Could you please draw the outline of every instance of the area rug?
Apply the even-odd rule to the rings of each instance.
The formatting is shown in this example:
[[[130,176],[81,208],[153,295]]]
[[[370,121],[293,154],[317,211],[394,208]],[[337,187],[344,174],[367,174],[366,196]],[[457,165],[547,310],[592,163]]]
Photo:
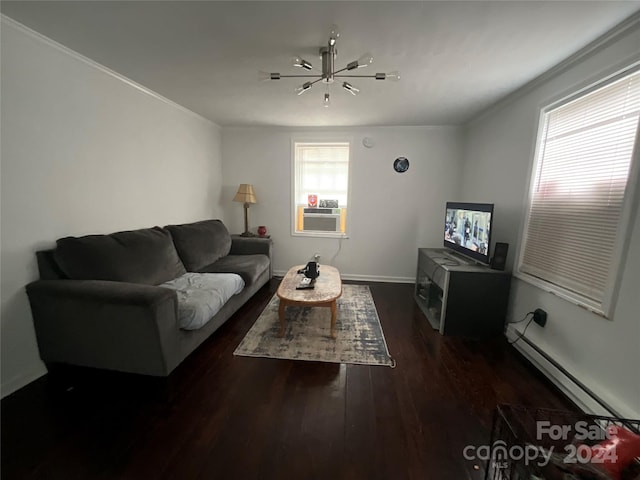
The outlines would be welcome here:
[[[278,337],[280,327],[278,313],[279,299],[275,295],[236,349],[233,355],[338,363],[372,365],[395,366],[395,362],[389,353],[373,299],[369,287],[365,285],[343,285],[343,295],[337,302],[338,311],[335,329],[336,339],[330,338],[330,309],[325,307],[287,307],[285,312],[286,318],[286,328],[284,337]]]

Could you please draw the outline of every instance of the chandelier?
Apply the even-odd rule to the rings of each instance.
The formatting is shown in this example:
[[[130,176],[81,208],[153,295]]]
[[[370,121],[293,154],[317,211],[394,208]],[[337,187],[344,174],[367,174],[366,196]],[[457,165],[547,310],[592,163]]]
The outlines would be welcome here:
[[[300,95],[310,90],[313,85],[319,82],[325,83],[327,87],[338,79],[347,78],[372,78],[376,80],[385,80],[398,81],[400,77],[397,71],[386,73],[377,73],[369,75],[361,75],[351,74],[352,71],[369,66],[373,61],[373,56],[367,52],[358,59],[351,62],[341,69],[335,70],[335,61],[338,53],[336,45],[339,34],[337,26],[333,25],[330,31],[327,45],[319,48],[319,53],[322,60],[322,71],[318,74],[288,74],[260,72],[261,80],[279,80],[283,78],[304,78],[315,79],[306,81],[295,89],[296,94]],[[297,56],[293,61],[293,66],[309,71],[313,70],[312,64],[308,61]],[[342,81],[342,88],[356,96],[361,90],[347,81]],[[324,95],[323,106],[328,107],[331,102],[330,95],[327,91]]]

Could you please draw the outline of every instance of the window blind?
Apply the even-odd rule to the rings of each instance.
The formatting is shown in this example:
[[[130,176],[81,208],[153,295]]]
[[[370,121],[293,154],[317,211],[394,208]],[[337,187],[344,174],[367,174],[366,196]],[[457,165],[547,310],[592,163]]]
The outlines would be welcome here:
[[[520,271],[575,293],[588,300],[601,309],[610,285],[617,237],[622,234],[621,216],[638,129],[640,113],[640,72],[637,71],[549,111],[543,116],[542,131],[537,150],[536,169],[531,192],[520,266]]]
[[[341,207],[346,207],[347,203],[349,163],[349,143],[295,143],[296,173],[296,205],[306,205],[308,201],[308,195],[313,194],[317,195],[319,199],[336,199]]]

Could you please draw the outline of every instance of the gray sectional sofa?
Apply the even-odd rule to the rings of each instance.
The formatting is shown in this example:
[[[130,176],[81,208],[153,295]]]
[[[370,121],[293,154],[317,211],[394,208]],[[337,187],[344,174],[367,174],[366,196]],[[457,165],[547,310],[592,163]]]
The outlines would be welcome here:
[[[206,220],[200,222],[81,237],[68,237],[57,240],[55,249],[37,252],[40,279],[26,286],[30,302],[41,359],[48,364],[69,364],[166,377],[196,348],[228,319],[259,289],[271,278],[271,242],[260,239],[233,238],[220,220]]]

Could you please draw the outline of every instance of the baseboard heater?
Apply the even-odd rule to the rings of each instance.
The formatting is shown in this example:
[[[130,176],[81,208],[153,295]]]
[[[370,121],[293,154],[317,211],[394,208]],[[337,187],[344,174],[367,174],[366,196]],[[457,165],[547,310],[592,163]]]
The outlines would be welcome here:
[[[545,352],[524,336],[519,339],[523,341],[531,348],[576,385],[582,390],[598,404],[606,410],[616,418],[626,418],[618,412],[612,407],[598,396],[589,388]]]

